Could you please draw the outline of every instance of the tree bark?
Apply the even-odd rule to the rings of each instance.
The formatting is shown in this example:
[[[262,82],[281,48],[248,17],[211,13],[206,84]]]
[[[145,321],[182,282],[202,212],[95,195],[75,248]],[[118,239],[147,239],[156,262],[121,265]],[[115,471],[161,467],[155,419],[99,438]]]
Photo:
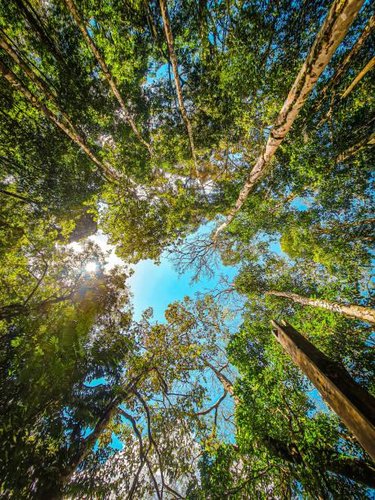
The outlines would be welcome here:
[[[49,100],[57,107],[59,112],[65,121],[76,135],[80,135],[66,113],[61,109],[54,93],[50,90],[48,86],[27,64],[12,46],[8,42],[4,35],[0,31],[0,47],[4,49],[7,53],[23,71],[30,79]]]
[[[302,296],[295,293],[271,290],[266,292],[266,295],[270,295],[290,299],[297,303],[307,306],[311,306],[328,310],[332,312],[336,312],[349,317],[359,319],[359,320],[375,324],[375,310],[368,307],[353,304],[347,305],[322,299],[316,299]]]
[[[151,156],[152,152],[150,144],[144,140],[128,110],[111,73],[104,59],[100,53],[88,31],[86,28],[77,8],[73,0],[64,0],[66,6],[75,21],[87,44],[90,48],[102,70],[105,77],[124,114],[125,119],[129,124],[137,138],[148,150]]]
[[[375,461],[375,398],[354,380],[344,367],[327,356],[313,345],[309,340],[287,323],[282,324],[272,320],[273,332],[276,339],[295,364],[299,367],[317,389],[330,408],[334,411],[356,438],[358,442],[369,454]]]
[[[347,97],[358,83],[359,83],[364,76],[375,67],[375,57],[373,57],[360,72],[352,82],[343,93],[341,98],[343,99]]]
[[[359,151],[368,146],[371,146],[375,144],[375,132],[368,137],[366,137],[361,140],[355,144],[351,146],[341,153],[336,157],[336,163],[344,162],[345,161],[352,156],[358,153]]]
[[[204,358],[204,364],[212,370],[215,374],[218,379],[221,383],[225,391],[231,395],[234,400],[237,405],[239,401],[237,396],[236,395],[235,396],[233,383],[220,371],[213,365],[208,361]]]
[[[15,2],[22,13],[22,14],[32,29],[38,34],[40,39],[42,42],[54,56],[57,60],[61,62],[64,66],[67,66],[65,61],[62,55],[49,35],[44,26],[42,21],[33,7],[27,0],[15,0]]]
[[[319,77],[329,62],[337,48],[343,39],[363,4],[363,0],[335,0],[315,41],[285,101],[265,146],[256,163],[250,172],[234,206],[230,211],[224,223],[219,226],[214,235],[214,240],[232,221],[243,205],[252,189],[266,174],[271,161],[278,148],[291,128],[301,109],[315,85]]]
[[[170,60],[172,66],[178,101],[181,114],[188,134],[191,152],[195,167],[195,174],[197,174],[197,159],[195,149],[194,140],[191,122],[190,123],[184,103],[180,79],[178,71],[178,63],[174,46],[174,40],[170,22],[166,0],[159,0],[159,3],[163,20],[164,30],[168,48]]]
[[[39,101],[37,97],[26,88],[12,71],[5,66],[1,60],[0,63],[0,72],[11,85],[22,93],[25,98],[37,109],[41,112],[71,139],[76,144],[81,148],[84,152],[109,179],[118,180],[119,176],[115,170],[109,165],[99,160],[90,149],[82,138],[77,134],[71,130],[69,126],[59,119],[52,111]]]
[[[325,464],[323,464],[323,470],[333,473],[341,475],[351,480],[365,485],[371,488],[375,488],[375,468],[370,464],[364,461],[350,457],[340,457],[328,450],[316,450],[316,456],[324,455],[328,457]],[[298,465],[302,464],[302,457],[296,452],[295,447],[269,436],[264,439],[264,443],[271,453],[288,462]]]
[[[340,64],[338,66],[334,74],[320,92],[320,97],[319,102],[314,109],[315,114],[319,110],[324,99],[328,91],[338,82],[341,77],[347,70],[352,60],[358,53],[373,30],[375,26],[375,14],[370,19],[363,31],[351,49]]]

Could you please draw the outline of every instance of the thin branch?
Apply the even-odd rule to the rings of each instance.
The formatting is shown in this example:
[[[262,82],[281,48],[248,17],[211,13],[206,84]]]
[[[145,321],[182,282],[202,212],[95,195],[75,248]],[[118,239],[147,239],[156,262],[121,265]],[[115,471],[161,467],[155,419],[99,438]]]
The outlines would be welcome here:
[[[219,407],[221,403],[226,397],[228,393],[227,390],[224,389],[223,395],[210,407],[208,409],[197,412],[192,415],[197,416],[201,416],[209,414],[210,412]]]
[[[164,478],[164,474],[162,462],[162,458],[156,442],[155,441],[152,434],[151,423],[151,416],[150,411],[146,402],[139,392],[135,389],[133,389],[133,392],[138,399],[141,403],[146,413],[148,428],[147,427],[149,440],[152,444],[158,457],[159,467],[160,474],[162,483],[162,488],[161,492],[163,496],[163,489],[165,488],[173,494],[178,498],[184,498],[166,483]]]

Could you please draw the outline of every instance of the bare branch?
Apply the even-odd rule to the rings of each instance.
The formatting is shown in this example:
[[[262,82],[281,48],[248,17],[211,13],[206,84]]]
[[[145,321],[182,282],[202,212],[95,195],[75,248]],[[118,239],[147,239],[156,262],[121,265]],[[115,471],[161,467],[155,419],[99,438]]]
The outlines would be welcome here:
[[[219,407],[221,403],[226,397],[228,393],[227,390],[224,390],[223,394],[212,406],[205,410],[200,411],[193,414],[195,416],[201,416],[209,414],[210,412]]]

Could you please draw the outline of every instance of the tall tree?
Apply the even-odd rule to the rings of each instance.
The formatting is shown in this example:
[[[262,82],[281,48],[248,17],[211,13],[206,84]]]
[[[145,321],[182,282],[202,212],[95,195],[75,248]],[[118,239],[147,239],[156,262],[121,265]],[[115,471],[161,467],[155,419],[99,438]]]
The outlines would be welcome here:
[[[229,213],[225,222],[215,231],[215,239],[228,226],[242,206],[255,184],[263,178],[276,151],[292,126],[306,100],[324,69],[328,64],[336,49],[345,36],[357,14],[363,2],[359,1],[349,1],[347,2],[334,2],[316,39],[294,83],[271,131],[265,147],[251,171],[240,193],[235,205]]]

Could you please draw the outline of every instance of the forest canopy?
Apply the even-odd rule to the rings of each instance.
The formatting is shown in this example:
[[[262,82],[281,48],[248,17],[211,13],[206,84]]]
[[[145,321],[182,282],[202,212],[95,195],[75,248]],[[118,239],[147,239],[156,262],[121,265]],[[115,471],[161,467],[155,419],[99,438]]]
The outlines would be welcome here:
[[[371,402],[375,396],[373,254],[374,232],[375,14],[370,0],[0,0],[0,497],[8,499],[125,499],[293,499],[372,499],[375,486],[375,459],[358,437],[355,426],[346,425],[272,333],[273,325],[291,325],[324,355],[334,380],[343,369]],[[131,279],[137,265],[149,259],[157,264],[167,259],[183,277],[188,271],[198,285],[208,277],[218,284],[178,300],[178,291],[161,319],[155,319],[151,306],[136,317]],[[232,281],[219,276],[226,265],[236,270]],[[115,266],[106,250],[108,245],[117,258]],[[369,429],[374,433],[374,406]]]

